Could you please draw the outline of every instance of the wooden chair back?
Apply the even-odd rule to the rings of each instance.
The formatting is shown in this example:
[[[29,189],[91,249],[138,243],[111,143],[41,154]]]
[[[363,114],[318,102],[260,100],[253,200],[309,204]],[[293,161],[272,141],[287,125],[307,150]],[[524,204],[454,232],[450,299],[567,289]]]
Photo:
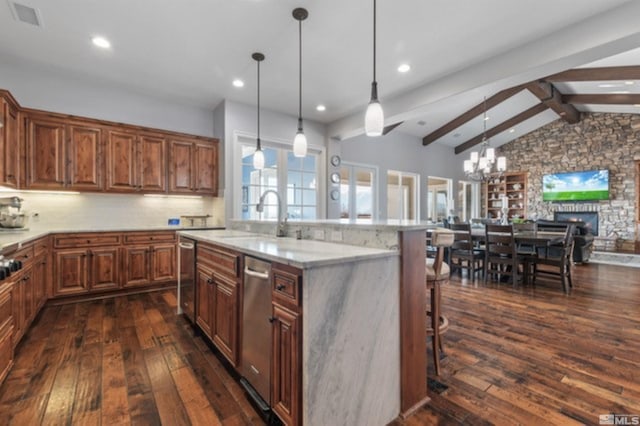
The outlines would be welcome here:
[[[485,230],[485,283],[489,276],[508,276],[515,285],[519,277],[517,247],[514,236],[513,227],[510,225],[497,225],[487,224]]]
[[[471,232],[471,224],[451,224],[449,229],[453,232],[454,236],[454,241],[451,247],[452,250],[460,250],[469,251],[473,250],[473,244]]]

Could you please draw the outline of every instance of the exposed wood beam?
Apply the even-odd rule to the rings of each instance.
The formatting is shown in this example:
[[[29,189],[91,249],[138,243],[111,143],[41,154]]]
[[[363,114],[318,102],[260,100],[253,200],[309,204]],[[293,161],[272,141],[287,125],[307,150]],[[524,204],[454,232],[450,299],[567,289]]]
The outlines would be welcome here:
[[[485,108],[485,103],[483,102],[478,104],[461,115],[452,120],[423,138],[423,145],[426,146],[443,136],[483,113]],[[489,109],[495,106],[524,89],[522,85],[506,89],[486,99],[486,108]]]
[[[385,126],[383,129],[382,135],[386,135],[397,127],[404,123],[404,121],[402,121],[389,125]]]
[[[548,109],[547,105],[540,103],[516,115],[504,122],[486,131],[487,138],[490,138],[504,131],[509,129],[526,120]],[[482,142],[483,134],[481,134],[455,147],[455,153],[459,154],[476,145]]]
[[[564,119],[568,123],[574,124],[580,121],[580,113],[576,108],[569,104],[563,103],[562,94],[556,90],[552,84],[545,82],[532,82],[527,85],[526,88],[543,103],[553,110]]]
[[[619,105],[640,105],[640,94],[571,94],[567,95],[562,95],[563,102],[573,104],[596,104]]]
[[[617,67],[583,68],[572,69],[549,76],[544,79],[545,81],[556,82],[598,81],[623,80],[640,80],[640,66],[619,66]]]

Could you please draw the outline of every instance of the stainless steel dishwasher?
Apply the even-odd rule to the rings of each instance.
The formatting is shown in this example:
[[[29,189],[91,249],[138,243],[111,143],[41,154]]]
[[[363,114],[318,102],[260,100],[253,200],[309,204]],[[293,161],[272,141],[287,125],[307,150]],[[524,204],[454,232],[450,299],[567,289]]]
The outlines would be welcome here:
[[[195,258],[195,241],[181,236],[179,240],[178,263],[178,314],[183,313],[191,322],[195,324]]]
[[[271,272],[271,263],[245,255],[244,284],[244,296],[242,316],[243,334],[242,338],[241,365],[240,372],[244,379],[243,384],[245,388],[265,412],[271,404],[270,393],[271,342],[272,338],[271,323],[271,288],[270,284]],[[255,398],[255,391],[263,401]],[[245,382],[250,383],[249,388]]]

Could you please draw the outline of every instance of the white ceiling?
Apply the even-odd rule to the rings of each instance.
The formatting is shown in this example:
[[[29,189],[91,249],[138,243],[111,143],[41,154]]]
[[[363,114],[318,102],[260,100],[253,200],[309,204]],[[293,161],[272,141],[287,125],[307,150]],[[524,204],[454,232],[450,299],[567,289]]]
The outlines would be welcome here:
[[[288,0],[110,0],[18,0],[38,10],[44,23],[41,29],[14,20],[8,3],[0,2],[0,57],[7,62],[16,59],[53,72],[99,80],[138,92],[213,108],[224,98],[255,105],[255,64],[250,55],[256,50],[267,55],[262,67],[262,107],[295,115],[297,110],[297,23],[290,14],[295,7],[305,6],[310,15],[303,25],[304,51],[304,116],[328,124],[337,135],[355,134],[369,96],[372,54],[372,0],[309,0],[304,2]],[[401,118],[407,121],[397,129],[422,137],[444,124],[508,83],[506,71],[497,58],[493,67],[486,65],[496,58],[517,57],[520,47],[543,41],[547,47],[538,64],[535,56],[522,60],[521,72],[543,73],[542,65],[553,62],[559,65],[564,56],[589,51],[593,60],[639,46],[618,17],[615,28],[605,28],[608,39],[594,39],[593,34],[570,34],[569,30],[584,22],[619,11],[626,16],[633,0],[532,0],[528,2],[508,0],[406,0],[402,1],[378,0],[378,76],[380,96],[390,120]],[[111,41],[113,47],[107,51],[96,49],[89,40],[94,35],[103,35]],[[450,83],[440,85],[436,97],[417,99],[417,95],[443,80]],[[512,107],[524,109],[532,100],[519,95]],[[404,61],[413,67],[408,74],[399,74],[395,68]],[[570,46],[551,44],[555,33],[564,36]],[[640,63],[637,52],[614,61]],[[450,76],[476,75],[481,84],[468,77],[459,85]],[[245,79],[245,87],[239,90],[230,84],[235,77]],[[465,133],[482,126],[482,121],[474,120]],[[314,109],[320,102],[328,107],[323,114]],[[514,136],[533,124],[523,123]],[[454,141],[447,139],[441,142],[454,147]],[[497,109],[493,123],[501,122]],[[542,122],[539,117],[534,117],[532,123]],[[496,144],[507,138],[495,137]],[[423,127],[416,123],[421,120],[427,121]],[[514,111],[503,111],[511,117]]]

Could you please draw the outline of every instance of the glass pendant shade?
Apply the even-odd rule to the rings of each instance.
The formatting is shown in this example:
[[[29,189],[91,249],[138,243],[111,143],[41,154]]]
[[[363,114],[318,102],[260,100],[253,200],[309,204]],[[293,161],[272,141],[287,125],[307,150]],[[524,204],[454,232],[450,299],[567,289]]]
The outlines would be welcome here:
[[[502,156],[497,158],[497,170],[501,172],[507,171],[506,170],[507,166],[506,165],[506,157]]]
[[[259,148],[254,152],[253,159],[253,165],[254,169],[259,170],[260,170],[264,169],[265,159],[263,151]]]
[[[382,107],[377,100],[372,100],[368,105],[366,112],[365,119],[365,131],[367,136],[374,137],[381,136],[383,131],[384,123],[384,115]]]
[[[489,162],[493,162],[495,159],[495,149],[493,148],[487,148],[486,151],[486,157]]]
[[[479,158],[479,153],[476,151],[472,151],[470,157],[470,161],[473,163],[477,163]]]
[[[471,172],[473,169],[473,165],[471,161],[472,160],[464,160],[464,163],[463,168],[464,172]]]
[[[307,140],[305,135],[303,131],[299,130],[294,138],[293,147],[294,157],[305,157],[307,153]]]

